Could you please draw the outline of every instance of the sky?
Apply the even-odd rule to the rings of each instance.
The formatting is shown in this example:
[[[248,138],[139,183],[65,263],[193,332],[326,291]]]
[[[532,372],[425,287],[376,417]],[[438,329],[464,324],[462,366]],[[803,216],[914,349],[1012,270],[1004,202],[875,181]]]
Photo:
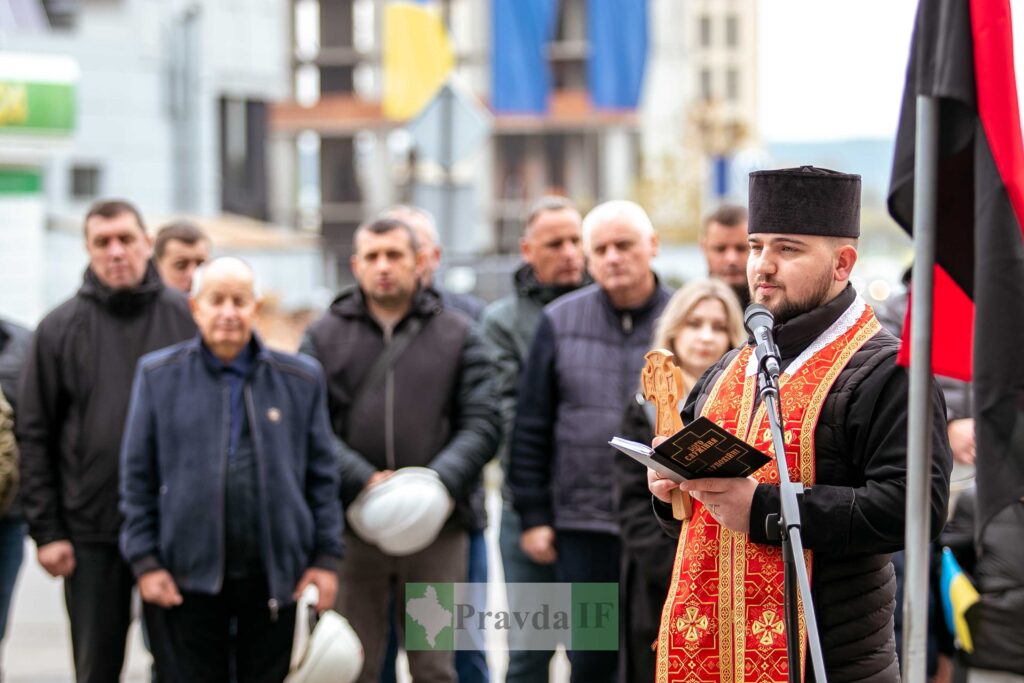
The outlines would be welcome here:
[[[892,138],[895,134],[917,0],[758,0],[758,37],[761,134],[764,140],[771,142],[817,141],[850,138]]]

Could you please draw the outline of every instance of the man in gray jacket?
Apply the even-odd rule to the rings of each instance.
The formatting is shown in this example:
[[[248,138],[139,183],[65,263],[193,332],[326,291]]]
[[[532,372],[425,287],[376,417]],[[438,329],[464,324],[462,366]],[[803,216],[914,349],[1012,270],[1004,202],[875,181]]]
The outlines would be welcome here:
[[[515,507],[522,519],[521,547],[534,562],[554,565],[560,582],[617,582],[619,577],[619,531],[612,500],[612,449],[606,444],[620,426],[625,406],[637,389],[653,326],[670,296],[650,268],[657,251],[657,238],[646,212],[634,203],[617,199],[597,206],[583,220],[583,243],[595,283],[563,297],[546,307],[536,332],[520,382],[510,453],[509,476]],[[613,681],[617,674],[617,653],[613,651],[572,651],[572,681]]]
[[[586,279],[581,230],[581,216],[571,201],[563,197],[547,196],[537,201],[528,213],[520,247],[524,263],[514,274],[514,293],[491,304],[485,309],[481,322],[482,332],[494,355],[502,419],[506,427],[506,440],[500,452],[503,468],[508,473],[508,438],[514,420],[519,376],[545,305],[581,286]],[[506,485],[499,538],[505,579],[509,583],[547,583],[556,581],[554,567],[549,564],[539,564],[528,557],[518,545],[522,524],[512,504],[511,492]],[[512,650],[509,655],[506,683],[546,681],[552,651]]]

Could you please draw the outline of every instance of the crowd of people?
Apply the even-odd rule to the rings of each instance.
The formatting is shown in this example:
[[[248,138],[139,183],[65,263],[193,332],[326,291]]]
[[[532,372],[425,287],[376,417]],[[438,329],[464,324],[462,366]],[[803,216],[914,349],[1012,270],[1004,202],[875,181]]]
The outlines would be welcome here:
[[[894,635],[895,581],[889,554],[903,547],[907,373],[894,362],[897,343],[850,284],[859,238],[860,177],[806,167],[751,174],[750,209],[724,205],[705,219],[699,239],[708,267],[675,293],[651,269],[659,238],[643,207],[626,200],[608,200],[582,215],[566,197],[541,197],[525,218],[512,294],[490,304],[443,289],[434,278],[442,256],[435,219],[422,209],[398,205],[363,223],[353,235],[353,279],[305,334],[299,354],[270,349],[255,330],[261,304],[257,272],[236,257],[210,258],[210,240],[189,223],[166,225],[151,242],[139,210],[123,200],[96,203],[83,220],[88,263],[79,292],[44,317],[35,332],[0,323],[0,449],[20,450],[20,491],[0,523],[0,636],[28,528],[41,567],[63,581],[78,682],[118,681],[137,586],[157,681],[282,681],[288,676],[298,597],[315,585],[318,610],[335,609],[347,619],[364,647],[361,682],[392,681],[405,627],[404,584],[426,582],[487,583],[485,527],[497,523],[504,576],[509,583],[607,582],[620,584],[619,651],[569,650],[573,682],[786,680],[780,541],[767,521],[780,507],[774,463],[745,479],[690,480],[681,486],[694,500],[690,519],[675,519],[669,500],[675,483],[616,455],[606,443],[616,433],[645,443],[653,439],[654,412],[638,391],[646,351],[668,348],[681,368],[686,400],[678,406],[685,424],[704,415],[762,450],[771,451],[767,417],[759,401],[741,311],[752,300],[773,312],[784,373],[782,389],[789,477],[803,483],[804,536],[827,668],[834,681],[898,681]],[[483,651],[408,651],[414,681],[489,681]],[[932,530],[937,534],[945,521],[951,459],[942,394],[935,392]],[[507,682],[547,679],[552,651],[509,651]],[[504,472],[502,518],[488,520],[483,504],[483,467],[497,456]]]

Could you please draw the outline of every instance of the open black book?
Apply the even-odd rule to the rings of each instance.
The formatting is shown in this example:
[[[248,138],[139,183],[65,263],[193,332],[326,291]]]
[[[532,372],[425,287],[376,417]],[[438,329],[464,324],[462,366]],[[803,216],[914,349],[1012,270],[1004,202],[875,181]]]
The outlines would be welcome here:
[[[746,477],[769,462],[771,458],[725,430],[707,418],[700,417],[654,449],[644,444],[615,436],[608,444],[649,468],[678,483],[688,479]]]

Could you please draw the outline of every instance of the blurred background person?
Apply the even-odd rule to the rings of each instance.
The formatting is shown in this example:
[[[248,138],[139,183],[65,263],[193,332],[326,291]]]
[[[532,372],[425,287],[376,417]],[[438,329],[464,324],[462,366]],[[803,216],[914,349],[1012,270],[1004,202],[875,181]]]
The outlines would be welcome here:
[[[699,244],[707,263],[709,277],[716,278],[726,283],[733,291],[743,310],[750,301],[750,294],[747,282],[746,269],[747,259],[750,249],[747,237],[747,227],[748,217],[746,207],[725,204],[721,206],[705,218],[700,233]]]
[[[50,312],[37,328],[20,383],[17,432],[21,453],[22,503],[41,566],[53,577],[63,577],[77,683],[118,681],[122,667],[129,623],[133,574],[116,547],[122,519],[118,510],[118,458],[136,363],[142,355],[192,337],[196,329],[185,298],[165,287],[151,261],[151,242],[137,208],[120,200],[95,203],[86,214],[83,233],[90,262],[76,295]]]
[[[406,205],[397,205],[384,211],[382,217],[393,218],[403,221],[413,229],[423,257],[419,278],[421,286],[434,288],[440,295],[445,307],[461,312],[474,321],[478,321],[486,303],[472,294],[451,291],[435,280],[435,276],[441,265],[443,250],[435,218],[432,213],[424,209]]]
[[[475,322],[479,320],[484,308],[484,302],[472,294],[452,292],[435,280],[435,275],[440,268],[443,251],[434,215],[427,210],[407,205],[396,205],[383,212],[382,216],[402,221],[411,227],[416,237],[422,259],[420,268],[419,283],[421,287],[434,289],[440,296],[444,307],[464,314]],[[482,474],[472,493],[470,502],[474,511],[475,527],[470,532],[467,582],[486,584],[488,577],[487,551],[484,534],[487,524],[487,513],[484,501]],[[458,650],[455,657],[456,669],[460,683],[488,683],[489,673],[485,655],[480,651]],[[388,646],[381,672],[381,683],[390,683],[396,680],[394,665],[398,650],[397,629],[393,623],[388,638]]]
[[[386,648],[386,638],[394,615],[402,632],[405,624],[405,584],[411,582],[466,582],[470,531],[481,527],[470,498],[479,485],[481,468],[496,454],[500,429],[489,354],[470,318],[443,306],[437,291],[420,285],[418,277],[423,256],[411,226],[396,218],[376,218],[360,226],[355,233],[351,263],[358,285],[342,290],[326,313],[307,330],[302,350],[320,360],[327,376],[332,427],[343,445],[341,497],[352,522],[352,504],[400,472],[427,467],[455,504],[429,545],[406,554],[384,550],[378,540],[356,531],[354,521],[345,529],[346,556],[341,565],[338,611],[350,621],[366,650],[365,666],[358,680],[362,683],[378,682]],[[456,681],[452,652],[408,651],[413,680]]]
[[[633,396],[656,321],[671,295],[651,270],[651,261],[657,253],[658,240],[647,213],[638,205],[627,200],[613,200],[596,206],[583,221],[583,243],[594,284],[560,298],[544,309],[521,376],[509,458],[509,478],[515,508],[522,518],[521,548],[535,563],[554,564],[559,582],[619,582],[620,534],[612,494],[614,452],[607,443],[620,427],[623,410]],[[616,680],[618,652],[570,651],[571,681],[591,683]]]
[[[514,293],[487,306],[481,319],[481,332],[493,351],[504,434],[499,456],[507,479],[508,465],[508,443],[514,421],[519,376],[544,307],[559,297],[589,283],[582,246],[582,217],[571,201],[565,197],[547,196],[536,201],[527,214],[520,244],[520,253],[523,263],[513,275]],[[553,565],[534,562],[520,547],[521,521],[512,504],[512,495],[507,483],[504,487],[499,543],[506,583],[551,583],[557,581]],[[550,660],[555,651],[511,650],[505,683],[531,683],[547,680]]]
[[[626,457],[617,456],[614,460],[614,491],[622,541],[622,566],[620,582],[620,611],[623,627],[620,639],[620,681],[654,681],[656,660],[650,645],[657,639],[661,609],[668,591],[677,542],[665,534],[652,513],[646,469]],[[657,324],[651,348],[671,350],[683,376],[684,390],[679,405],[681,409],[686,395],[703,372],[729,350],[742,344],[745,339],[742,312],[733,290],[721,280],[708,279],[692,282],[676,292],[669,301]],[[620,434],[626,438],[649,444],[654,436],[655,408],[639,393],[626,409]]]
[[[17,416],[17,392],[18,382],[31,342],[31,331],[7,320],[0,319],[0,393],[10,410],[9,420],[0,426],[0,458],[4,458],[6,453],[11,457],[5,464],[0,462],[0,467],[7,466],[7,472],[0,472],[0,477],[6,476],[10,477],[9,499],[5,511],[4,498],[0,490],[0,643],[4,639],[14,588],[23,558],[26,523],[17,503],[17,485],[14,481],[18,466],[16,452],[14,426]],[[2,666],[0,666],[0,679],[2,679]]]
[[[288,673],[298,598],[310,583],[319,589],[318,610],[331,608],[337,589],[337,565],[342,556],[337,449],[328,418],[322,368],[309,358],[269,350],[252,330],[260,306],[253,270],[240,259],[221,257],[200,271],[190,303],[200,334],[193,339],[143,357],[136,376],[121,455],[121,509],[126,518],[120,536],[121,550],[137,577],[152,640],[159,681],[223,681],[280,683]]]
[[[996,513],[980,532],[976,528],[976,489],[970,488],[961,493],[954,506],[954,513],[942,533],[941,542],[952,550],[957,560],[979,593],[979,601],[966,610],[965,614],[974,648],[974,652],[959,651],[959,665],[967,669],[966,683],[1024,683],[1024,630],[1021,626],[1021,618],[1024,613],[1024,531],[1024,499],[1018,500]]]
[[[210,257],[211,243],[207,235],[196,225],[187,221],[177,221],[164,226],[157,232],[153,245],[154,259],[159,275],[166,285],[187,294],[191,292],[193,275],[197,268],[204,264]]]

